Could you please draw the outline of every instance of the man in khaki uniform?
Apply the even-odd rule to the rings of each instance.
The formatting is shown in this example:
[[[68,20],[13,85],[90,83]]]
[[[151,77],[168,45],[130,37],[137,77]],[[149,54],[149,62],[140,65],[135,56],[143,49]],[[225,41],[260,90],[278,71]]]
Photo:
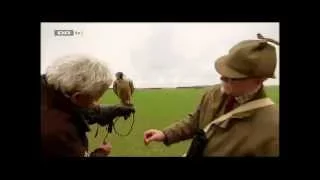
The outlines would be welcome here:
[[[227,113],[245,103],[267,97],[262,83],[268,78],[274,78],[274,73],[276,66],[276,48],[266,39],[258,40],[246,40],[240,42],[230,49],[228,54],[219,58],[215,63],[215,68],[221,76],[221,84],[215,85],[203,95],[202,99],[195,112],[187,118],[168,127],[163,130],[149,129],[144,134],[144,141],[146,145],[152,141],[159,141],[168,146],[171,144],[192,138],[198,133],[200,129],[204,129],[208,124],[222,115]],[[279,114],[278,107],[273,104],[271,105],[232,115],[232,116],[224,121],[212,124],[208,130],[206,142],[200,152],[201,156],[279,156]]]
[[[124,79],[124,74],[121,72],[117,72],[115,76],[116,76],[116,79],[113,84],[113,89],[114,93],[118,96],[121,101],[121,104],[129,106],[131,106],[133,105],[131,101],[132,96],[134,92],[134,88],[133,81],[129,79],[125,78]]]

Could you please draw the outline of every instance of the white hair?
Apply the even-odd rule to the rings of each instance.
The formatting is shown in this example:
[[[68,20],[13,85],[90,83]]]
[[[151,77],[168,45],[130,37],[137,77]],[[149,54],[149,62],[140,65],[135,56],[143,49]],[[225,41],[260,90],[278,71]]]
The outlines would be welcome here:
[[[84,55],[70,55],[58,59],[50,66],[47,69],[46,75],[48,84],[52,85],[55,89],[59,89],[61,91],[65,93],[76,92],[80,92],[95,96],[106,91],[112,83],[112,75],[108,67],[97,59],[96,58]]]

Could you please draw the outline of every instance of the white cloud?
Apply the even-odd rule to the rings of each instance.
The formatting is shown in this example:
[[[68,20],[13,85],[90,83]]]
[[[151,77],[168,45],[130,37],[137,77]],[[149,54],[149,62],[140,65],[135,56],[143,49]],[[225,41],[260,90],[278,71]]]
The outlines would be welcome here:
[[[173,86],[213,84],[219,82],[219,75],[215,72],[214,65],[214,61],[219,57],[224,54],[236,43],[245,39],[255,39],[258,32],[266,36],[279,40],[279,23],[43,23],[41,26],[41,73],[45,73],[45,68],[57,58],[66,54],[79,53],[87,53],[97,57],[107,62],[113,72],[122,71],[135,81],[137,87]],[[55,37],[53,33],[54,29],[72,29],[82,32],[82,35],[78,37]],[[279,84],[279,62],[276,71],[277,79],[267,81],[267,84]]]

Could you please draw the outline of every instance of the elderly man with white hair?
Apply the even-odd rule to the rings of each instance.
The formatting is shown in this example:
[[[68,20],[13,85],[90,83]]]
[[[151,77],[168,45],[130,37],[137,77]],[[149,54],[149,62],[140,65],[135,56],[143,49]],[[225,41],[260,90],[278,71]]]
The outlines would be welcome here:
[[[135,111],[132,107],[116,106],[107,107],[96,104],[112,83],[112,76],[107,66],[98,60],[92,57],[81,55],[69,55],[61,58],[51,65],[47,70],[46,74],[41,76],[41,125],[42,147],[42,153],[44,157],[62,157],[107,156],[111,150],[111,144],[102,144],[99,148],[88,154],[88,141],[86,134],[89,130],[89,124],[97,123],[103,126],[118,116],[123,116],[127,117]],[[103,110],[104,118],[95,118],[88,113],[94,111],[97,115]]]

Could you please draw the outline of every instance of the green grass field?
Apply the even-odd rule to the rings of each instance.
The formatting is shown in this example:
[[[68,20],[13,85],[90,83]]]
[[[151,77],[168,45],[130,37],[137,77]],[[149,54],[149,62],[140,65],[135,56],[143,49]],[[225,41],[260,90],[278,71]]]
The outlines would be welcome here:
[[[144,145],[143,140],[143,135],[144,131],[151,128],[162,129],[174,122],[185,118],[188,113],[193,112],[199,101],[205,89],[160,89],[158,90],[137,90],[134,95],[133,99],[136,108],[135,121],[131,135],[124,137],[118,136],[113,133],[108,135],[107,140],[111,142],[113,147],[110,156],[180,156],[187,150],[190,140],[171,145],[172,146],[167,147],[161,143],[151,143],[147,146]],[[91,130],[88,134],[89,142],[89,152],[98,147],[106,133],[105,128],[100,128],[98,136],[94,137],[97,125],[92,125]],[[132,120],[126,121],[119,119],[115,126],[118,131],[123,134],[129,131]],[[268,96],[272,98],[277,103],[279,103],[279,86],[266,86]],[[102,103],[109,104],[117,104],[118,100],[111,90],[104,95]]]

